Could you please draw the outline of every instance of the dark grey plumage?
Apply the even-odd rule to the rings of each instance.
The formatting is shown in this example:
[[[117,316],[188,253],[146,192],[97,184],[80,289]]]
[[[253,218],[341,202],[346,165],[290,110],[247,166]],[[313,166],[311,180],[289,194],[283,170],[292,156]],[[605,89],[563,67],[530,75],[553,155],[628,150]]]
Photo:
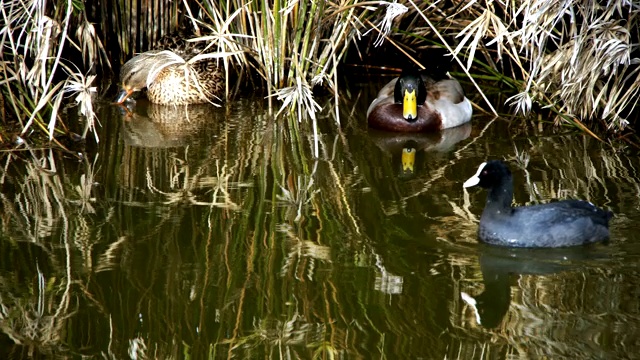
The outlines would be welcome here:
[[[605,240],[609,238],[609,221],[613,214],[609,211],[603,210],[588,202],[579,200],[567,200],[532,206],[512,207],[511,203],[513,198],[513,182],[511,174],[508,168],[503,162],[494,160],[482,164],[475,175],[464,183],[464,187],[468,187],[478,185],[488,190],[487,201],[481,217],[478,233],[479,240],[486,243],[497,245],[516,247],[561,247],[587,244]]]

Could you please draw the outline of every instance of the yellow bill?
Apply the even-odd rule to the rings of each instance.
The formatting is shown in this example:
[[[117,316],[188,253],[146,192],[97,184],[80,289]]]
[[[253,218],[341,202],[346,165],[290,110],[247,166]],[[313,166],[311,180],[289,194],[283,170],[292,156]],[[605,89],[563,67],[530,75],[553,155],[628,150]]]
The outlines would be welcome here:
[[[417,108],[416,91],[415,89],[411,91],[405,89],[403,104],[403,117],[408,120],[412,120],[417,118]]]

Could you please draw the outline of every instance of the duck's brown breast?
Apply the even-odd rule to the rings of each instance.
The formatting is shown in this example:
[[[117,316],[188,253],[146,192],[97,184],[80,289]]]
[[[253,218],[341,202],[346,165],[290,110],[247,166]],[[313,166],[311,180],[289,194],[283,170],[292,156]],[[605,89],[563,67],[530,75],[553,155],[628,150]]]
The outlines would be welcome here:
[[[440,114],[424,106],[419,106],[417,119],[414,121],[408,121],[402,115],[402,105],[393,103],[382,105],[372,110],[368,117],[368,123],[370,127],[386,131],[403,132],[427,132],[440,131],[442,128],[442,119]]]

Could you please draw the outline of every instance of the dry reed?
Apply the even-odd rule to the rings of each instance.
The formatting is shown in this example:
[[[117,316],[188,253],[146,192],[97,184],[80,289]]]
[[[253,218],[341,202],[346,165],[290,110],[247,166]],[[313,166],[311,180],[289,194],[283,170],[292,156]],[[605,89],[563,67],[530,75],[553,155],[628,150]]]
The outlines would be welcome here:
[[[411,1],[405,5],[396,2],[347,0],[340,2],[326,2],[283,0],[256,2],[237,0],[226,3],[210,0],[184,1],[174,4],[182,7],[197,36],[190,41],[205,42],[206,51],[202,58],[217,57],[228,75],[232,67],[259,74],[265,81],[268,98],[281,102],[279,113],[288,113],[291,120],[311,119],[315,136],[314,151],[318,155],[317,114],[321,109],[312,90],[317,86],[328,88],[339,102],[338,71],[347,51],[363,51],[361,39],[369,33],[376,38],[369,46],[378,46],[388,41],[401,48],[421,49],[434,43],[449,49],[471,79],[476,76],[495,80],[517,90],[508,100],[516,113],[529,114],[535,103],[556,113],[556,122],[568,121],[585,128],[582,121],[604,119],[609,129],[622,130],[629,124],[629,113],[637,103],[640,81],[639,61],[634,52],[637,46],[639,5],[618,0],[605,7],[580,0],[568,0],[560,3],[547,0],[512,2],[498,1],[486,2],[468,1],[452,9],[443,1],[417,4]],[[88,121],[84,135],[93,131],[96,118],[91,104],[95,77],[77,68],[104,69],[110,66],[103,43],[104,38],[86,18],[84,3],[70,0],[53,2],[44,0],[1,0],[0,16],[4,24],[0,32],[2,50],[1,83],[6,107],[16,116],[24,134],[35,124],[52,139],[60,118],[58,112],[65,96],[78,102],[80,114]],[[123,46],[134,40],[137,47],[158,42],[158,30],[171,30],[178,8],[163,4],[147,9],[162,18],[160,29],[154,27],[143,34],[131,34],[125,23],[113,20],[124,54],[133,51]],[[83,53],[82,64],[73,64],[61,56],[68,47]],[[136,14],[134,2],[126,9],[116,8],[118,16],[128,19],[130,28]],[[62,72],[69,74],[61,81],[55,79]],[[96,8],[106,9],[101,2]]]

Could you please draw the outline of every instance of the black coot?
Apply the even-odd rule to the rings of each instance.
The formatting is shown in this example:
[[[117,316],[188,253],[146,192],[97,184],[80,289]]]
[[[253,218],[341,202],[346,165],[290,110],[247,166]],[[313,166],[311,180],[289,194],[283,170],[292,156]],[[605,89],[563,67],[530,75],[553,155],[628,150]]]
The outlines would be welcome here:
[[[478,234],[480,241],[490,244],[513,247],[561,247],[581,245],[606,240],[609,236],[608,224],[613,214],[609,211],[601,209],[586,201],[574,200],[567,200],[538,205],[515,207],[511,206],[513,195],[513,182],[511,172],[503,162],[494,160],[481,164],[476,174],[469,179],[462,185],[466,188],[478,185],[488,190],[486,204],[481,217]]]

